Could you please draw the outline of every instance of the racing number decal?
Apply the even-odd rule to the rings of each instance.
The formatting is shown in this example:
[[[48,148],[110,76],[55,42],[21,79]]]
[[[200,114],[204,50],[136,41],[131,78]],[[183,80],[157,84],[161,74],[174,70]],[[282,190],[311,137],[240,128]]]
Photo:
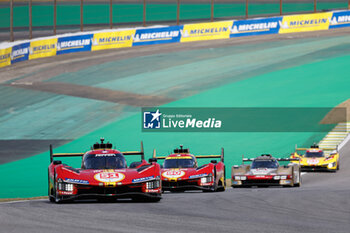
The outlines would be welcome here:
[[[308,158],[307,163],[311,165],[315,165],[319,163],[320,162],[316,159],[309,159]]]
[[[93,177],[97,180],[103,182],[118,182],[124,179],[125,177],[126,176],[122,173],[114,172],[113,173],[107,172],[100,172],[102,173],[98,173]]]
[[[168,170],[170,171],[163,172],[162,175],[163,177],[170,178],[179,178],[185,175],[185,172],[184,171],[172,170]]]

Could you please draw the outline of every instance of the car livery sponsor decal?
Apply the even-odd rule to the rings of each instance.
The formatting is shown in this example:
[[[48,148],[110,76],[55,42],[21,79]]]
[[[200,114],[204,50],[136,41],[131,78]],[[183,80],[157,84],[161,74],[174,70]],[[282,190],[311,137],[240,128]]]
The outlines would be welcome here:
[[[184,171],[176,170],[169,170],[162,173],[162,175],[163,177],[171,179],[172,178],[179,178],[185,175],[185,172]]]
[[[335,28],[348,27],[350,26],[350,11],[343,11],[341,12],[334,12],[332,18],[330,20],[330,24],[329,28],[331,29]]]
[[[96,174],[95,174],[94,178],[99,181],[102,182],[118,182],[122,181],[125,177],[126,176],[122,173],[116,172],[101,172]]]
[[[173,159],[193,159],[193,157],[189,156],[184,156],[178,155],[175,157],[171,156],[173,157],[167,157],[166,160]]]
[[[28,42],[29,43],[24,43],[14,46],[12,50],[11,56],[12,64],[18,62],[28,60],[29,55],[29,51],[30,43]]]
[[[133,179],[132,182],[135,183],[147,181],[154,179],[154,176],[148,176],[150,177],[145,177]]]
[[[87,34],[89,35],[72,36],[66,37],[62,37],[58,38],[57,47],[57,54],[62,54],[74,52],[89,51],[91,50],[91,46],[93,37],[93,34]]]
[[[197,178],[199,178],[209,175],[206,173],[202,174],[200,174],[189,176],[190,179]]]
[[[183,26],[172,26],[168,27],[155,28],[145,29],[137,29],[135,35],[133,39],[133,46],[144,45],[155,44],[168,43],[172,43],[179,42],[181,37],[181,31],[183,28]]]
[[[114,157],[118,155],[114,154],[110,153],[112,154],[95,154],[95,157]]]
[[[65,181],[70,183],[83,184],[89,184],[89,181],[85,180],[81,180],[77,179],[66,178]]]

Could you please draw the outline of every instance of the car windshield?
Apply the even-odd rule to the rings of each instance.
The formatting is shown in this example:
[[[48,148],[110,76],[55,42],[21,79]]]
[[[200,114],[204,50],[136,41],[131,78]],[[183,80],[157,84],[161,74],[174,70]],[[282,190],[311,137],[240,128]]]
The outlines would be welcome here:
[[[193,159],[166,159],[164,162],[163,167],[166,168],[194,168],[195,166],[195,160]]]
[[[84,156],[83,168],[86,169],[117,169],[126,168],[126,162],[124,156],[120,153],[113,153],[109,154],[88,154]]]
[[[254,160],[251,165],[252,170],[253,169],[264,168],[278,168],[279,165],[277,161],[275,160]]]
[[[324,157],[324,155],[323,151],[319,152],[306,152],[305,157],[309,158]]]

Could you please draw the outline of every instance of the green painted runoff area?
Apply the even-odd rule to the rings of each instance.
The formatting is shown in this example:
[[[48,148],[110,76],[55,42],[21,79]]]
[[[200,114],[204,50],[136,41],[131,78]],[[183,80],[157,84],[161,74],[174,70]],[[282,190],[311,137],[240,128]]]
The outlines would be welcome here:
[[[296,66],[267,73],[211,89],[186,98],[175,101],[163,106],[170,107],[316,107],[330,107],[335,106],[349,98],[349,81],[350,71],[348,67],[350,56],[347,55]],[[287,156],[293,151],[295,144],[306,146],[313,142],[318,141],[323,137],[325,133],[219,133],[141,133],[141,113],[136,113],[131,116],[111,123],[99,129],[85,135],[55,150],[55,152],[82,152],[89,150],[90,146],[102,136],[113,143],[121,150],[138,150],[140,140],[144,141],[146,154],[146,158],[150,157],[154,147],[160,155],[165,155],[180,144],[184,144],[185,147],[189,146],[192,153],[197,154],[207,154],[220,153],[220,148],[224,147],[225,151],[227,178],[229,178],[231,166],[235,164],[240,164],[240,159],[243,153],[246,157],[259,155],[263,153],[270,153],[276,156]],[[41,196],[47,194],[47,167],[49,163],[49,155],[47,152],[25,159],[0,165],[0,174],[2,187],[0,191],[0,198],[7,198]],[[73,166],[79,167],[80,161],[76,158],[63,160]],[[304,116],[291,116],[291,121],[295,118]]]
[[[141,23],[143,19],[143,5],[137,3],[133,4],[113,4],[113,23]],[[148,3],[146,9],[146,21],[176,21],[177,9],[177,4]],[[84,24],[109,24],[109,4],[86,4],[84,7]],[[76,25],[80,24],[80,6],[78,3],[69,5],[65,4],[57,4],[57,25],[61,26],[68,25]],[[180,7],[180,20],[205,19],[209,19],[211,15],[211,4],[197,4],[183,3]],[[53,26],[53,5],[45,5],[41,4],[32,6],[33,17],[32,22],[34,27],[45,26]],[[233,17],[245,16],[245,4],[241,3],[215,3],[214,10],[214,18]],[[249,16],[269,14],[279,15],[280,12],[278,3],[250,3],[249,8]],[[14,6],[14,27],[29,27],[29,13],[28,6]],[[283,10],[284,14],[309,12],[313,11],[314,7],[312,2],[308,3],[303,2],[283,3]],[[348,6],[346,1],[342,2],[320,2],[316,5],[318,11],[334,9],[347,9]],[[0,28],[6,28],[10,27],[10,11],[9,7],[2,7],[0,10]]]

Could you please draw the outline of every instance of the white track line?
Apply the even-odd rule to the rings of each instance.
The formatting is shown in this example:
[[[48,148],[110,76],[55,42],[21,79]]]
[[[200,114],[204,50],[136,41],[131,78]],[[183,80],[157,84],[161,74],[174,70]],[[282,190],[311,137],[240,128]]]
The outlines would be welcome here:
[[[44,199],[37,199],[23,200],[16,200],[12,201],[0,202],[0,206],[2,204],[6,204],[19,203],[33,201],[39,201],[46,200],[46,198],[42,198]]]

